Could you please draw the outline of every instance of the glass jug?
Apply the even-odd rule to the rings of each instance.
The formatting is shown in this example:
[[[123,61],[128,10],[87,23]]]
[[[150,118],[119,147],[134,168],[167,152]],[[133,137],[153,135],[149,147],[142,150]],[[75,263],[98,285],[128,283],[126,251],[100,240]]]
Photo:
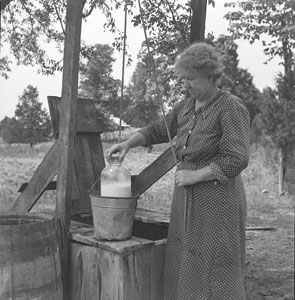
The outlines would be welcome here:
[[[120,198],[131,197],[131,175],[129,170],[123,166],[121,164],[118,157],[112,157],[109,161],[109,165],[104,168],[101,173],[101,196],[106,197],[116,197]]]

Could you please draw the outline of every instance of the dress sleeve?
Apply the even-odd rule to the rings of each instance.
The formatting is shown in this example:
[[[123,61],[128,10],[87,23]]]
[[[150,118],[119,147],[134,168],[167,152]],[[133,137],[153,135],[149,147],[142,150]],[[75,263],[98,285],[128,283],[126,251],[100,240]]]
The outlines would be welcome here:
[[[222,184],[226,184],[229,179],[234,177],[241,173],[241,171],[248,166],[249,158],[249,142],[250,120],[249,113],[246,107],[235,99],[230,106],[229,104],[226,110],[222,115],[221,124],[222,134],[220,142],[219,154],[215,160],[210,165],[211,172],[215,175],[218,181]]]
[[[139,130],[139,132],[145,136],[146,140],[146,146],[163,143],[169,142],[169,138],[165,124],[164,116],[158,121],[153,123],[146,127]],[[171,138],[172,140],[177,134],[178,120],[178,116],[180,111],[183,104],[183,102],[178,102],[170,112],[166,114],[165,118],[168,126]]]

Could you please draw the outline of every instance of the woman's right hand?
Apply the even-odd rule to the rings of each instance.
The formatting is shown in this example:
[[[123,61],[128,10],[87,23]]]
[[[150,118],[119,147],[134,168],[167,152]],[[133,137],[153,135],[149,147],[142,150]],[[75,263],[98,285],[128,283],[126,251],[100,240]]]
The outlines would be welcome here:
[[[105,151],[106,160],[110,160],[111,156],[116,153],[120,153],[119,159],[121,162],[123,161],[125,156],[129,150],[130,148],[128,144],[129,143],[123,142],[121,143],[115,144],[113,145]]]

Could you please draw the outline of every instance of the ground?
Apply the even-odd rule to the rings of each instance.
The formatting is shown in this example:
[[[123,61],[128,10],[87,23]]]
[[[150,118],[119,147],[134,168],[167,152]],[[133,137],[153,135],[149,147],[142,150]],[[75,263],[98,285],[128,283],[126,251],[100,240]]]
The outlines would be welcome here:
[[[270,212],[266,213],[264,218],[248,218],[248,225],[253,226],[261,226],[276,227],[275,231],[265,231],[261,230],[247,231],[247,259],[248,265],[247,269],[248,273],[246,277],[248,300],[290,300],[294,299],[294,227],[294,214],[288,210],[283,214],[278,214],[277,218],[274,208],[272,215],[273,217],[268,217]]]

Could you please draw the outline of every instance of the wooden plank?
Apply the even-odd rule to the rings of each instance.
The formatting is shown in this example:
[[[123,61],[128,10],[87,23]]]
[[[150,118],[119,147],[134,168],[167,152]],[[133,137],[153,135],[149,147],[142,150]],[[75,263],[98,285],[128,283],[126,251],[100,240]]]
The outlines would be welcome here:
[[[46,186],[45,190],[56,190],[56,181],[52,181]],[[26,182],[22,184],[18,190],[19,193],[20,191],[20,193],[24,191],[28,185],[28,182]]]
[[[100,176],[100,174],[105,165],[102,146],[100,138],[100,134],[79,133],[77,134],[75,151],[75,173],[77,177],[77,184],[79,192],[79,195],[73,195],[72,202],[72,214],[91,212],[91,207],[89,195],[89,191],[91,187]]]
[[[151,297],[151,248],[146,249],[141,249],[137,251],[134,251],[128,255],[123,256],[123,277],[124,295],[124,299],[137,300],[135,299],[148,300],[157,300],[152,298]]]
[[[132,192],[136,194],[141,194],[145,191],[156,182],[170,170],[175,166],[175,163],[173,157],[171,148],[169,148],[161,154],[157,159],[148,166],[139,174],[135,176],[132,176]]]
[[[71,240],[80,243],[87,245],[96,247],[110,251],[122,254],[139,249],[152,247],[154,245],[154,241],[149,240],[137,237],[132,237],[128,240],[122,241],[109,241],[99,240],[95,239],[93,232],[93,227],[86,226],[75,230],[71,230],[71,235],[70,233]]]
[[[97,248],[83,245],[75,243],[71,243],[71,270],[70,274],[71,290],[71,300],[120,300],[127,299],[123,297],[123,284],[122,286],[123,279],[122,264],[120,255]]]
[[[69,236],[69,231],[71,211],[71,200],[73,180],[73,171],[74,165],[73,161],[74,141],[76,130],[77,97],[79,65],[79,59],[81,35],[82,12],[85,0],[68,0],[66,12],[66,28],[64,52],[63,77],[62,84],[62,90],[59,131],[59,155],[58,166],[57,189],[56,221],[62,270],[63,296],[63,300],[70,300],[69,271],[70,273]]]
[[[146,223],[151,223],[161,225],[168,225],[170,221],[170,212],[159,211],[141,208],[137,208],[135,215],[135,220],[139,220]]]
[[[59,147],[57,140],[46,155],[43,160],[34,173],[34,174],[23,192],[19,195],[11,209],[10,212],[17,213],[21,213],[30,211],[34,205],[44,192],[51,181],[57,174],[58,151]]]
[[[96,110],[95,105],[95,101],[90,99],[78,98],[77,103],[77,108],[76,131],[79,132],[87,132],[100,133],[104,132],[104,126],[102,120],[97,118]],[[54,134],[56,138],[58,137],[60,116],[61,104],[61,98],[54,96],[49,96],[47,97],[50,113],[52,126]]]
[[[190,33],[190,43],[196,42],[197,41],[204,41],[205,31],[206,12],[207,6],[207,0],[194,0],[191,2],[191,6],[193,13],[191,22]]]
[[[164,273],[164,263],[166,244],[166,240],[162,240],[158,243],[156,242],[154,247],[151,248],[151,300],[161,300],[163,299],[163,295]]]

